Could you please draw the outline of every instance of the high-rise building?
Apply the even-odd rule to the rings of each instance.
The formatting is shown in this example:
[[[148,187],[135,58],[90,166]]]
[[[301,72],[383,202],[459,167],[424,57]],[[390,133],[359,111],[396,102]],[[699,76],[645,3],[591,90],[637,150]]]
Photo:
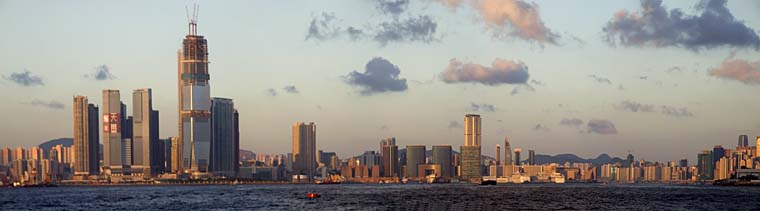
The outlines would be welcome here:
[[[10,166],[13,160],[12,151],[10,148],[6,147],[0,150],[0,165],[5,166]]]
[[[495,150],[496,148],[495,157],[495,165],[500,165],[501,161],[501,146],[498,144],[496,144]]]
[[[697,166],[698,168],[698,176],[699,180],[712,180],[714,175],[713,174],[714,170],[713,165],[714,167],[714,162],[712,162],[713,157],[711,151],[704,151],[700,153],[699,153],[697,158],[698,162]]]
[[[20,146],[18,146],[13,152],[13,160],[24,160],[28,159],[27,154],[25,149]]]
[[[461,146],[460,149],[461,154],[460,157],[460,177],[467,180],[480,180],[482,175],[481,162],[480,158],[481,158],[481,146]]]
[[[727,157],[722,157],[718,159],[718,160],[715,164],[715,169],[713,179],[716,180],[722,180],[729,179],[730,173],[730,159]]]
[[[102,141],[104,146],[103,155],[103,164],[105,168],[109,168],[112,171],[120,171],[123,167],[124,162],[123,161],[124,158],[122,152],[123,145],[122,130],[122,109],[119,90],[103,90],[102,112],[103,130]]]
[[[738,141],[737,148],[744,148],[749,147],[748,140],[748,136],[746,135],[740,135]]]
[[[332,169],[339,169],[340,167],[340,161],[337,155],[332,155],[330,158],[329,168]]]
[[[127,105],[122,102],[118,102],[120,103],[120,108],[121,114],[120,112],[121,126],[121,135],[122,139],[127,139],[127,138],[131,139],[133,130],[132,125],[132,117],[128,116]]]
[[[172,141],[171,136],[170,138],[164,139],[159,139],[160,144],[158,150],[154,150],[156,151],[160,151],[162,159],[160,160],[161,162],[159,165],[160,169],[161,167],[160,173],[171,173],[172,171],[172,162],[173,164],[172,155],[173,150],[172,147]]]
[[[464,132],[465,146],[481,146],[481,120],[480,115],[472,114],[466,114],[464,121]]]
[[[432,148],[432,164],[439,164],[441,168],[440,175],[445,178],[449,178],[453,177],[452,154],[452,145],[434,145]]]
[[[472,114],[466,114],[464,120],[464,146],[460,146],[461,158],[460,176],[465,179],[474,180],[480,180],[482,175],[481,158],[481,120],[480,115]]]
[[[367,166],[368,168],[372,168],[372,166],[380,166],[382,161],[382,156],[381,158],[380,154],[375,151],[365,151],[363,154],[356,157],[360,164],[361,165]]]
[[[178,111],[179,137],[182,142],[182,163],[181,168],[185,172],[192,173],[205,174],[208,170],[210,160],[211,130],[210,122],[211,114],[210,110],[211,104],[208,65],[208,57],[207,40],[202,36],[197,34],[197,27],[196,20],[192,19],[189,24],[189,33],[185,37],[183,41],[182,47],[178,52],[178,90],[179,96]]]
[[[685,157],[683,160],[682,158],[679,162],[679,167],[688,167],[688,161]]]
[[[150,155],[151,175],[157,175],[166,171],[165,166],[165,161],[166,159],[165,154],[165,150],[166,146],[160,138],[159,119],[159,110],[152,110],[150,113],[150,134],[151,140],[149,143],[150,151]]]
[[[324,152],[321,150],[320,149],[318,154],[319,156],[319,162],[323,164],[324,166],[329,168],[330,169],[334,169],[331,165],[333,156],[337,156],[338,155],[334,152]]]
[[[233,141],[234,149],[234,154],[235,154],[233,162],[234,164],[234,171],[236,174],[239,172],[240,162],[240,130],[239,117],[239,113],[237,109],[235,109],[234,112],[234,143]]]
[[[756,151],[755,155],[758,157],[760,157],[760,136],[757,136],[756,139],[756,145],[755,147]]]
[[[98,107],[92,104],[89,104],[86,96],[74,96],[73,101],[74,135],[74,144],[75,156],[74,173],[79,176],[96,175],[99,173],[99,161],[98,157],[99,139],[99,114]],[[61,157],[63,152],[58,152]]]
[[[157,112],[152,109],[152,90],[148,88],[144,89],[134,89],[132,98],[133,102],[132,107],[133,111],[132,122],[132,169],[142,169],[143,175],[146,177],[156,176],[158,172],[156,171],[158,167],[155,158],[158,158],[156,145],[158,144],[159,140],[157,128],[158,124]]]
[[[381,149],[386,146],[389,146],[396,145],[396,142],[395,137],[389,137],[391,138],[382,139],[380,143]]]
[[[26,151],[29,153],[28,158],[34,160],[42,160],[44,156],[43,155],[44,153],[42,149],[38,146],[34,146],[28,150]]]
[[[75,147],[74,146],[70,147],[66,147],[60,144],[59,145],[53,146],[50,151],[49,155],[49,159],[54,160],[61,164],[65,164],[69,165],[74,168],[76,168],[75,158],[74,157],[76,153],[74,151],[73,153]],[[90,174],[80,174],[80,176],[85,176]],[[95,169],[95,174],[97,174],[99,170]],[[98,132],[99,127],[98,127],[94,129]],[[94,118],[98,118],[97,114]]]
[[[536,151],[532,150],[527,151],[529,152],[528,164],[531,165],[536,165],[535,160],[535,152]]]
[[[212,99],[211,116],[212,135],[210,169],[215,174],[213,175],[232,177],[236,175],[235,168],[237,166],[236,157],[238,157],[239,153],[235,151],[236,132],[235,111],[233,99],[221,98],[215,98]]]
[[[123,138],[122,141],[122,146],[121,150],[122,158],[122,162],[123,166],[132,168],[131,167],[133,163],[133,149],[134,151],[132,143],[133,144],[134,143],[131,138]],[[124,173],[128,173],[130,172],[126,172]]]
[[[410,178],[414,178],[418,177],[418,166],[421,164],[425,164],[425,153],[426,149],[425,145],[407,145],[406,150],[406,177]]]
[[[512,160],[512,151],[510,145],[510,141],[509,143],[508,137],[505,137],[504,144],[504,160],[503,164],[506,165],[513,165]]]
[[[715,145],[712,152],[712,164],[714,169],[716,167],[715,164],[719,159],[725,156],[726,156],[725,149],[720,145]]]
[[[516,148],[514,151],[514,157],[515,161],[514,165],[519,166],[521,165],[521,160],[520,155],[522,150],[520,149],[522,148]]]
[[[126,105],[122,103],[122,129],[121,127],[122,135],[122,161],[124,166],[131,166],[134,161],[134,151],[133,144],[134,146],[133,133],[133,116],[127,116]]]
[[[177,137],[172,137],[170,138],[171,144],[171,167],[170,172],[173,173],[179,173],[183,170],[181,168],[182,156],[181,157],[182,150],[182,144],[181,140]]]
[[[382,152],[382,156],[383,176],[386,177],[399,177],[400,172],[399,163],[398,146],[396,145],[396,141],[395,137],[390,137],[381,141]]]
[[[308,180],[312,180],[316,172],[316,167],[317,163],[316,158],[316,126],[313,122],[308,124],[301,122],[297,122],[292,126],[293,142],[292,158],[293,166],[293,175],[306,175]]]

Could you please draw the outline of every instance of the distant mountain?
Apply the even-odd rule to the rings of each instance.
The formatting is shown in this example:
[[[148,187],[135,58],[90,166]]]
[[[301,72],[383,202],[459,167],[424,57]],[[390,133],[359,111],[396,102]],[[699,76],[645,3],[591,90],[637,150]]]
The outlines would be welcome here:
[[[406,156],[406,148],[402,148],[404,149],[399,149],[399,158],[405,158]],[[495,160],[495,158],[488,156],[482,155],[482,159],[485,160]],[[430,150],[426,150],[426,157],[428,158],[432,157],[432,150],[428,149]],[[452,151],[452,155],[459,155],[460,153],[460,152],[453,150]],[[357,156],[361,156],[361,153],[360,155]]]
[[[611,157],[607,154],[601,154],[595,158],[585,159],[573,154],[560,154],[552,156],[550,155],[544,155],[536,154],[536,164],[548,164],[552,163],[563,164],[566,162],[573,163],[590,163],[595,165],[610,164],[618,162],[624,163],[624,159],[616,157]],[[399,149],[399,158],[406,158],[406,148],[402,149]],[[488,160],[495,160],[495,158],[488,156],[483,155],[481,159]],[[432,150],[426,150],[426,157],[432,157]],[[461,154],[456,151],[452,151],[453,154]],[[523,158],[527,158],[527,155],[523,155],[522,154]],[[527,159],[524,159],[523,162],[527,163]]]
[[[563,164],[567,162],[570,163],[591,163],[595,165],[609,164],[618,162],[623,163],[624,159],[617,157],[613,158],[606,154],[600,154],[597,158],[585,159],[573,154],[559,154],[554,156],[548,155],[536,155],[536,164],[548,164],[552,163]]]
[[[46,152],[47,152],[53,147],[57,145],[62,145],[66,147],[71,147],[73,144],[73,138],[58,138],[60,139],[55,139],[45,142],[42,143],[38,146],[41,148]]]
[[[66,147],[71,147],[73,144],[73,138],[57,138],[59,139],[55,139],[45,142],[44,142],[38,145],[43,151],[44,156],[48,156],[48,154],[52,148],[58,145],[62,145]]]

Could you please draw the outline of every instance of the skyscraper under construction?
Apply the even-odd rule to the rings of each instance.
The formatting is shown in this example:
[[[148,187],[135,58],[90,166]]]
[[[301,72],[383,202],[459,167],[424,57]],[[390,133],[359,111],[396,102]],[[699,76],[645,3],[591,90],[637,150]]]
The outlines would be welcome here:
[[[182,47],[178,52],[178,90],[179,94],[178,99],[178,117],[179,137],[181,141],[181,155],[182,159],[181,166],[182,171],[186,173],[201,174],[208,172],[208,167],[210,162],[211,122],[211,114],[210,110],[211,104],[208,65],[208,59],[207,40],[202,36],[197,34],[197,18],[195,13],[189,23],[189,34],[184,37]]]

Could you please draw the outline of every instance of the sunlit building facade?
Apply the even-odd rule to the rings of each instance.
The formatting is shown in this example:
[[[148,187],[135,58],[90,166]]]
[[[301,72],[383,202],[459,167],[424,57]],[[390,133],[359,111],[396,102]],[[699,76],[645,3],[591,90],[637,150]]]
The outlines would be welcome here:
[[[398,147],[396,144],[396,140],[394,136],[390,138],[384,139],[381,142],[382,151],[382,155],[383,177],[399,177],[400,172],[399,161]]]
[[[303,175],[307,176],[307,180],[312,180],[316,172],[317,161],[316,158],[316,126],[313,122],[308,124],[299,121],[292,126],[293,144],[292,154],[293,170],[293,174],[298,175]]]
[[[124,164],[123,159],[124,159],[123,152],[122,125],[122,109],[119,90],[103,90],[102,113],[103,129],[102,138],[104,147],[103,152],[103,166],[110,169],[113,171],[117,171],[122,169]]]
[[[99,152],[99,114],[98,107],[92,104],[89,104],[86,96],[74,96],[73,102],[74,138],[73,147],[75,151],[75,159],[74,167],[75,175],[83,176],[92,175],[97,175],[99,172],[99,160],[98,156]],[[56,157],[61,158],[66,157],[63,150],[58,150]],[[62,161],[64,159],[58,159],[58,161]]]
[[[461,146],[461,166],[460,175],[463,179],[476,180],[480,180],[482,175],[481,160],[481,120],[480,115],[472,114],[467,114],[464,119],[464,146]]]
[[[152,109],[152,89],[134,89],[132,98],[133,102],[132,107],[133,111],[132,122],[132,155],[132,169],[141,169],[144,176],[149,177],[156,174],[157,163],[155,159],[159,156],[155,156],[153,150],[157,150],[155,146],[159,140],[157,112]]]
[[[179,102],[178,109],[179,137],[182,142],[182,159],[181,166],[184,172],[203,174],[208,172],[210,159],[211,129],[210,125],[211,119],[211,114],[210,110],[211,104],[208,65],[208,57],[207,40],[202,36],[197,34],[197,26],[194,19],[189,24],[189,34],[185,36],[182,46],[178,53],[178,84]]]

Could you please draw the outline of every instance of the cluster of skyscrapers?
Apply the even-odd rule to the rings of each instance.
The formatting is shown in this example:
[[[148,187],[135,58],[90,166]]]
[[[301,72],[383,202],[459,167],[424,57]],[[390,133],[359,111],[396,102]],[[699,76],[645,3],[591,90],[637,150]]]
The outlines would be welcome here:
[[[149,180],[159,178],[185,178],[236,177],[239,169],[239,115],[231,98],[210,98],[207,39],[197,33],[196,20],[189,22],[189,33],[183,40],[182,47],[178,52],[178,137],[172,137],[163,140],[159,139],[159,112],[153,108],[153,97],[151,88],[135,89],[132,93],[131,115],[128,114],[128,106],[123,103],[120,90],[107,89],[102,91],[102,103],[100,107],[90,102],[87,97],[78,95],[73,97],[73,153],[72,163],[74,180],[137,181]],[[37,160],[43,156],[16,156],[7,160],[28,160],[27,157]],[[16,169],[24,169],[20,163]]]
[[[736,149],[725,149],[719,145],[698,154],[696,166],[689,166],[687,161],[661,163],[642,160],[634,161],[632,154],[623,162],[599,164],[581,163],[537,163],[535,150],[528,150],[528,160],[521,160],[522,148],[512,149],[508,138],[495,146],[495,158],[482,156],[481,115],[467,113],[464,118],[464,140],[457,153],[448,145],[433,145],[429,154],[426,145],[410,144],[400,150],[395,137],[381,139],[379,151],[366,151],[362,155],[340,160],[335,152],[324,152],[316,147],[316,123],[298,122],[292,125],[292,153],[278,155],[252,155],[241,160],[239,115],[232,99],[211,97],[207,39],[197,33],[197,25],[194,19],[189,22],[189,31],[177,53],[178,136],[160,139],[159,126],[159,111],[153,108],[153,91],[149,88],[132,90],[131,113],[123,101],[120,90],[107,89],[102,91],[101,107],[89,101],[88,97],[79,95],[73,97],[73,146],[57,145],[49,149],[35,148],[0,149],[0,173],[3,185],[11,181],[25,183],[51,183],[62,180],[119,182],[164,179],[229,178],[251,178],[259,180],[289,180],[297,182],[329,182],[344,181],[369,182],[403,182],[407,181],[450,182],[454,181],[477,182],[488,180],[519,183],[528,182],[602,181],[607,182],[688,182],[760,177],[760,136],[756,146],[749,146],[748,135],[740,135]]]
[[[760,135],[756,140],[756,146],[749,146],[749,139],[747,135],[740,135],[735,149],[727,149],[720,145],[714,146],[712,150],[705,150],[698,154],[697,159],[698,180],[716,180],[739,179],[744,176],[754,175],[756,178],[760,176],[760,151]]]
[[[361,155],[341,160],[333,153],[326,154],[320,150],[314,155],[310,155],[316,150],[311,138],[315,133],[313,124],[296,123],[293,127],[293,154],[284,155],[293,165],[293,171],[289,171],[289,163],[280,164],[285,167],[279,174],[293,173],[293,180],[328,180],[337,175],[344,181],[363,182],[399,182],[410,181],[443,182],[477,182],[485,180],[492,180],[501,183],[548,182],[563,183],[567,181],[574,182],[614,182],[627,183],[650,182],[683,183],[698,182],[702,180],[713,180],[713,177],[707,178],[703,175],[710,175],[717,179],[725,179],[760,172],[753,169],[760,166],[760,161],[757,157],[760,152],[757,148],[748,146],[747,136],[741,136],[737,150],[725,150],[719,147],[699,155],[700,164],[690,167],[686,159],[661,163],[634,159],[633,154],[621,161],[601,164],[589,163],[539,163],[534,150],[527,150],[527,159],[520,158],[523,150],[519,148],[512,149],[509,139],[505,137],[503,145],[496,144],[495,158],[483,156],[481,142],[481,115],[467,114],[464,119],[464,142],[457,154],[450,145],[433,145],[429,152],[425,145],[406,145],[405,149],[399,150],[395,136],[380,140],[380,151],[366,151]],[[310,160],[316,156],[316,163]],[[284,180],[290,177],[279,177]],[[304,154],[307,158],[299,158]]]
[[[75,153],[73,148],[60,145],[55,145],[46,150],[38,146],[27,148],[18,147],[13,149],[7,147],[0,150],[0,184],[7,185],[16,182],[23,184],[36,184],[53,183],[65,179],[70,179],[74,174],[73,166],[79,161],[74,158]]]
[[[103,146],[103,170],[105,174],[117,178],[127,175],[137,177],[150,178],[164,172],[165,157],[159,141],[159,124],[158,111],[152,108],[152,89],[135,89],[132,94],[132,116],[127,116],[127,106],[121,102],[120,90],[103,90],[102,118],[103,126],[102,134]],[[74,148],[80,151],[95,152],[98,146],[92,137],[98,137],[92,131],[98,131],[98,122],[75,118],[75,130]],[[92,104],[87,104],[87,98],[83,96],[74,96],[74,102],[81,105],[75,105],[74,113],[75,117],[80,114],[88,116],[98,116],[97,109],[82,110],[77,108],[96,107]],[[96,159],[86,159],[87,166],[96,166],[100,161]],[[92,134],[86,139],[76,135],[81,131],[87,131]],[[89,170],[93,168],[87,168],[89,175],[99,175],[99,171]],[[76,154],[77,158],[91,157],[91,152],[84,155]],[[81,172],[76,167],[74,171]]]

